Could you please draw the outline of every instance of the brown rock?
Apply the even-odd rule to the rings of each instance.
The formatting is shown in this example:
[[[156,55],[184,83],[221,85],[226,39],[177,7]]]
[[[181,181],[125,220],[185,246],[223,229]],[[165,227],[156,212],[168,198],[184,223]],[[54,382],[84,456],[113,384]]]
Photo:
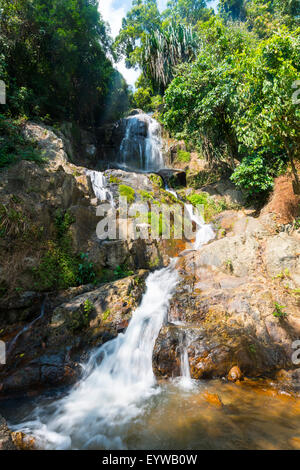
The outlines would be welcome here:
[[[215,394],[211,393],[207,391],[205,393],[204,391],[203,397],[209,404],[217,408],[222,408],[223,406],[223,404],[220,398],[217,394]]]
[[[22,432],[12,432],[11,436],[14,444],[17,448],[19,450],[34,450],[35,448],[35,440],[32,436],[28,436]]]
[[[235,366],[231,368],[228,374],[228,380],[234,382],[238,380],[241,380],[242,376],[242,373],[239,367],[237,366]]]
[[[16,450],[16,447],[12,439],[11,433],[7,426],[6,422],[4,418],[0,416],[0,450]]]

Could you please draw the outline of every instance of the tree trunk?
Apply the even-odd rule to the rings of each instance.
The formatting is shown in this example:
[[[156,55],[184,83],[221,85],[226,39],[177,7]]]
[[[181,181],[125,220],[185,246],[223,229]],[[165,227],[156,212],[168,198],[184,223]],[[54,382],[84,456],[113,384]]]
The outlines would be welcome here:
[[[290,162],[292,171],[294,177],[293,186],[294,193],[297,195],[300,195],[300,183],[296,167],[294,161],[293,155],[288,146],[287,144],[286,147],[286,148]]]

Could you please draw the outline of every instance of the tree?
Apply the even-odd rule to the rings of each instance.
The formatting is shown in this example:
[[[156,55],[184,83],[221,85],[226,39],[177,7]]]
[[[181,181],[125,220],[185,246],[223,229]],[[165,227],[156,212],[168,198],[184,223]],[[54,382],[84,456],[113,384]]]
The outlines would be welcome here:
[[[270,168],[274,167],[289,159],[295,180],[295,190],[300,191],[299,181],[294,163],[294,159],[299,157],[300,131],[300,113],[299,106],[295,105],[292,100],[293,84],[299,76],[300,52],[300,37],[299,30],[294,35],[283,28],[273,36],[261,42],[251,56],[245,57],[241,71],[243,75],[243,81],[239,86],[239,111],[236,116],[235,127],[239,141],[243,147],[249,151],[259,153],[264,157],[265,163]]]
[[[119,34],[116,39],[115,44],[115,49],[119,56],[123,55],[126,60],[127,67],[134,67],[141,65],[143,46],[146,36],[161,28],[161,17],[158,9],[156,0],[133,0],[132,7],[122,22],[122,27]]]
[[[168,9],[165,15],[178,21],[182,21],[187,24],[191,25],[195,25],[198,21],[208,19],[213,10],[207,10],[207,4],[206,0],[169,0],[167,5]]]
[[[238,26],[226,27],[219,18],[213,18],[199,29],[199,34],[201,42],[201,46],[195,62],[181,66],[165,93],[165,110],[163,118],[163,122],[171,132],[177,134],[179,138],[184,138],[190,140],[202,149],[203,154],[212,166],[221,159],[230,161],[232,167],[234,159],[239,158],[238,142],[233,124],[234,117],[237,110],[238,102],[236,95],[240,77],[238,71],[241,51],[250,49],[252,42],[251,34],[247,32],[246,28]]]
[[[165,106],[163,121],[169,130],[180,138],[186,138],[201,147],[204,155],[212,166],[226,159],[234,170],[236,159],[243,162],[234,173],[234,182],[254,195],[258,193],[265,194],[271,187],[272,178],[281,172],[289,160],[295,179],[295,190],[300,190],[294,160],[299,158],[300,130],[300,109],[292,102],[293,84],[299,76],[300,50],[299,30],[292,33],[284,27],[271,37],[259,41],[246,29],[246,25],[232,25],[225,27],[217,19],[205,26],[202,36],[202,47],[195,62],[180,66],[165,94]],[[260,172],[264,168],[264,178]]]
[[[98,11],[97,0],[30,0],[0,0],[0,35],[0,57],[4,57],[8,99],[7,112],[13,115],[43,116],[49,115],[54,119],[64,119],[73,120],[89,125],[93,125],[99,112],[99,108],[103,107],[112,84],[110,79],[114,74],[113,66],[107,55],[111,50],[111,41]]]
[[[239,20],[244,21],[246,17],[245,4],[245,0],[220,0],[219,5],[219,11],[221,16],[225,19]]]
[[[199,40],[197,34],[193,31],[191,27],[173,23],[161,31],[157,31],[151,34],[146,37],[142,60],[142,66],[145,75],[150,77],[154,87],[162,93],[173,78],[174,68],[181,63],[195,58],[199,45]]]

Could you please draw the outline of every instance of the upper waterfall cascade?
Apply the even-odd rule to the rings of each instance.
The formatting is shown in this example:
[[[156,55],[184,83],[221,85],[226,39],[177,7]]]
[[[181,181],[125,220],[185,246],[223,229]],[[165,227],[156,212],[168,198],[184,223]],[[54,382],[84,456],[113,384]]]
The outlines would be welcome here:
[[[162,147],[161,126],[157,121],[147,114],[136,114],[125,119],[125,134],[120,146],[117,164],[120,168],[143,171],[157,171],[164,168],[164,160],[162,152]]]

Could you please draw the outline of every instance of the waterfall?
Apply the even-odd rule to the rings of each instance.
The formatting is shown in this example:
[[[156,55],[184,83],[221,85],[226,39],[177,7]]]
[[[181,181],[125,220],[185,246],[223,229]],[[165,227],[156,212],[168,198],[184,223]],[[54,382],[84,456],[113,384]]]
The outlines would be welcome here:
[[[39,316],[23,327],[18,333],[11,341],[8,346],[7,354],[10,355],[14,348],[20,336],[22,336],[25,332],[29,331],[36,322],[44,317],[45,311],[45,306],[46,300],[45,298],[42,304]]]
[[[211,226],[211,225],[205,223],[203,217],[195,212],[194,207],[190,204],[185,204],[185,208],[189,215],[191,221],[195,223],[197,228],[196,235],[196,239],[193,248],[197,250],[201,248],[201,246],[207,243],[215,238],[215,234]],[[171,189],[166,185],[165,190],[171,194],[178,199],[178,196],[175,190]]]
[[[180,332],[180,371],[181,375],[177,381],[177,382],[182,389],[189,391],[193,389],[195,384],[191,377],[190,367],[188,355],[188,350],[189,342],[187,333],[183,328]],[[180,322],[183,327],[184,323]]]
[[[196,238],[194,245],[194,249],[198,250],[203,245],[215,238],[215,234],[210,224],[205,224],[205,222],[202,216],[195,213],[193,206],[189,204],[185,204],[186,210],[187,210],[191,220],[195,223],[197,227]]]
[[[156,171],[164,167],[164,161],[162,153],[161,125],[154,119],[146,114],[136,114],[125,119],[125,134],[120,146],[118,161],[116,162],[120,168],[145,171],[147,172]]]
[[[95,195],[99,201],[109,201],[113,206],[113,195],[111,191],[109,190],[108,186],[107,181],[103,173],[99,171],[90,170],[86,170],[86,175],[90,177],[91,182]]]
[[[113,340],[106,343],[91,354],[90,358],[84,369],[84,375],[82,381],[72,389],[68,396],[51,405],[50,409],[41,408],[35,409],[35,419],[22,424],[22,431],[34,436],[43,448],[68,449],[74,448],[97,449],[123,449],[124,445],[121,438],[132,420],[138,417],[144,410],[145,401],[157,391],[155,379],[152,368],[152,354],[155,342],[164,320],[167,316],[169,303],[177,284],[179,276],[174,266],[175,259],[170,266],[150,274],[146,282],[146,290],[140,306],[136,309],[126,332],[120,334]]]
[[[121,333],[114,339],[109,341],[92,352],[88,361],[83,366],[83,375],[81,381],[71,389],[68,395],[47,406],[36,407],[28,421],[13,427],[35,437],[40,447],[47,449],[126,449],[125,439],[130,433],[130,425],[145,413],[148,400],[161,389],[156,382],[152,367],[152,356],[155,343],[164,321],[167,317],[170,302],[179,280],[179,275],[175,267],[175,258],[168,267],[150,274],[146,281],[146,291],[138,308],[133,312],[131,320],[125,333]],[[146,171],[157,170],[163,166],[161,146],[160,126],[155,120],[144,114],[128,118],[125,136],[120,149],[120,162],[128,168],[139,161],[140,169]],[[110,201],[113,205],[113,197],[103,173],[87,169],[86,174],[90,177],[95,195],[101,201]],[[186,206],[191,218],[197,225],[195,248],[199,247],[214,237],[213,229],[204,223],[203,219],[195,215],[191,206]],[[183,337],[181,357],[181,368],[182,380],[190,387],[191,382],[187,346]],[[177,196],[174,190],[168,189],[172,194]]]

